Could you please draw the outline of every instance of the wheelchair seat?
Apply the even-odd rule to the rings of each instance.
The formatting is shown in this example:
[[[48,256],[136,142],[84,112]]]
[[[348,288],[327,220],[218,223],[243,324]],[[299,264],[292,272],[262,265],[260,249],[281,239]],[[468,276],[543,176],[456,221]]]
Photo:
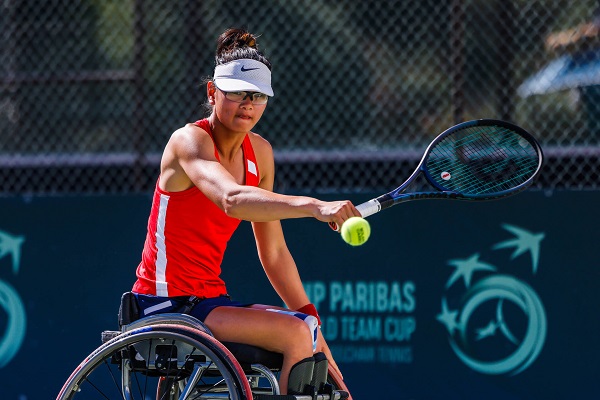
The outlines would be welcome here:
[[[327,363],[323,364],[325,375],[314,375],[328,379],[318,384],[312,382],[300,390],[303,394],[281,395],[276,374],[280,373],[284,355],[246,344],[218,341],[207,326],[191,315],[179,313],[165,313],[141,317],[133,293],[126,293],[122,298],[118,321],[120,330],[102,332],[102,345],[92,352],[75,370],[63,386],[56,400],[73,400],[87,398],[92,393],[98,393],[104,398],[150,398],[153,387],[156,399],[167,400],[181,399],[280,400],[339,400],[352,398],[340,377],[333,370],[327,375]]]
[[[283,354],[266,350],[262,348],[242,343],[228,342],[222,342],[231,352],[245,370],[248,370],[252,364],[261,364],[272,370],[280,370],[283,362]]]
[[[269,351],[262,348],[242,343],[228,342],[222,342],[234,356],[246,371],[251,370],[251,365],[256,364],[260,364],[272,370],[280,370],[283,362],[283,355],[279,353]],[[139,308],[136,300],[134,294],[130,292],[122,294],[118,317],[119,325],[122,331],[130,330],[139,327],[141,318]],[[208,327],[203,323],[191,315],[178,313],[164,313],[143,317],[143,325],[159,323],[170,323],[179,324],[200,330],[214,336]],[[103,333],[103,342],[114,335]]]

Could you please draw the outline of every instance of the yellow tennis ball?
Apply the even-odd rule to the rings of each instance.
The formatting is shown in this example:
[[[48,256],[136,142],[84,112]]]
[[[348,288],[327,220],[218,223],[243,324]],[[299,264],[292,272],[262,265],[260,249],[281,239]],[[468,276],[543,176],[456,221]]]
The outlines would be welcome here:
[[[349,244],[353,246],[359,246],[365,243],[369,239],[371,231],[368,221],[363,218],[359,217],[351,217],[342,224],[341,231],[341,235],[344,241]]]

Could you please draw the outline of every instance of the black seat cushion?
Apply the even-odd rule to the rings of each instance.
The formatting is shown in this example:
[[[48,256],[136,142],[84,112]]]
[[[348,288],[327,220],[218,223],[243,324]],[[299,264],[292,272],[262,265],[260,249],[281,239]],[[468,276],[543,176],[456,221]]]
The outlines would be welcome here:
[[[252,364],[261,364],[270,369],[278,370],[281,369],[283,359],[283,355],[280,353],[273,352],[257,347],[251,345],[231,342],[222,342],[231,352],[245,370]]]

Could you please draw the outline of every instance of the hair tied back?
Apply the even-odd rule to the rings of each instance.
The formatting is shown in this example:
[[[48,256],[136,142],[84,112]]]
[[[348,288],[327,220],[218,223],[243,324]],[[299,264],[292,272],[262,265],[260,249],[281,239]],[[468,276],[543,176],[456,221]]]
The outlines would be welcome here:
[[[241,36],[240,40],[241,38],[242,45],[246,45],[253,48],[256,48],[256,40],[254,36],[248,32],[246,32]]]

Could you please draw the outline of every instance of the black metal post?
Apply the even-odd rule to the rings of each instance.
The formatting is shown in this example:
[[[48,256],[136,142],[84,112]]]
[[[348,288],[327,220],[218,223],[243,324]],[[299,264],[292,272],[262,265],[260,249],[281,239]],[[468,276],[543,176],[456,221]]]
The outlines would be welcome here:
[[[500,40],[498,42],[498,53],[497,58],[499,75],[498,80],[497,95],[500,118],[507,121],[511,121],[513,116],[514,109],[515,83],[513,79],[513,74],[512,67],[514,56],[514,32],[515,8],[512,0],[498,0],[496,3],[498,10],[497,29]]]
[[[189,54],[195,55],[186,58],[187,66],[187,83],[186,87],[196,90],[197,96],[191,96],[190,111],[192,120],[201,116],[196,115],[201,107],[201,102],[206,99],[205,90],[201,85],[200,76],[201,72],[197,57],[199,53],[206,52],[207,49],[202,47],[203,41],[203,34],[205,30],[203,25],[202,12],[197,0],[186,0],[186,7],[185,15],[186,27],[186,38]]]
[[[133,133],[133,150],[136,155],[133,168],[134,190],[138,192],[142,190],[144,185],[144,175],[143,171],[145,152],[144,134],[145,130],[145,103],[146,99],[145,78],[145,49],[144,0],[135,0],[134,5],[134,52],[133,61],[134,79],[134,90]]]
[[[464,19],[465,15],[463,0],[452,0],[451,5],[451,33],[450,37],[452,70],[452,93],[453,123],[457,124],[464,121],[465,104],[464,95],[464,83],[465,79],[464,75],[465,55],[465,23]]]

